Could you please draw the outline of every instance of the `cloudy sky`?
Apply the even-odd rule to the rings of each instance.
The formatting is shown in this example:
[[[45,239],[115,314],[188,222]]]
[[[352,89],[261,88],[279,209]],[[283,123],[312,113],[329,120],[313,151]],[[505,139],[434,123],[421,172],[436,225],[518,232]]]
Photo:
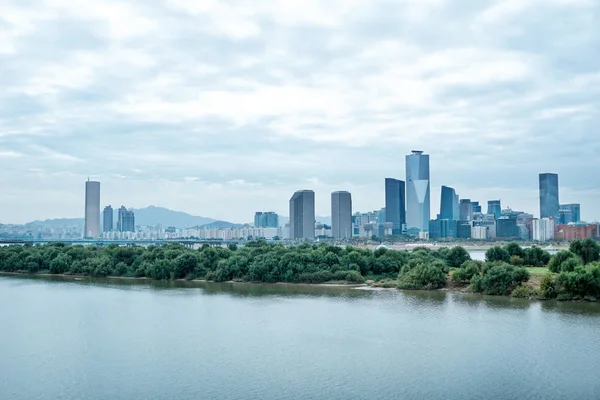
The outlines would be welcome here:
[[[328,215],[331,190],[351,190],[355,210],[366,211],[383,207],[385,177],[405,177],[404,156],[416,147],[431,154],[432,217],[439,211],[440,185],[454,186],[462,197],[484,202],[501,197],[504,206],[539,214],[538,172],[560,173],[561,202],[581,202],[583,219],[600,219],[600,0],[324,0],[131,0],[0,0],[0,223],[21,223],[35,219],[84,216],[84,182],[89,176],[102,182],[102,203],[140,208],[152,204],[200,215],[240,222],[250,222],[255,210],[272,210],[288,215],[288,199],[296,189],[315,189],[318,215]]]

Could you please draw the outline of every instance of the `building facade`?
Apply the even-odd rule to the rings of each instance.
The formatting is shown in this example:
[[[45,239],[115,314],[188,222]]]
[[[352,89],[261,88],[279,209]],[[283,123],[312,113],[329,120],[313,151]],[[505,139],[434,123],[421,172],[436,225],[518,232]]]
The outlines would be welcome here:
[[[497,219],[496,224],[496,237],[506,239],[513,238],[520,238],[521,236],[519,229],[517,225],[517,220],[516,216],[505,215]]]
[[[279,217],[277,213],[273,212],[256,212],[254,218],[254,226],[257,228],[279,228]]]
[[[500,200],[492,200],[488,201],[488,207],[487,214],[490,214],[494,215],[495,220],[496,219],[500,217],[502,215],[501,202]]]
[[[549,218],[545,218],[541,219],[534,219],[532,222],[532,238],[534,241],[543,242],[549,241],[554,239],[555,233],[555,223],[553,219]]]
[[[103,213],[103,232],[111,232],[113,229],[114,220],[113,211],[112,207],[109,205],[104,208]]]
[[[455,213],[458,207],[457,202],[457,195],[455,189],[447,186],[442,186],[441,191],[440,214],[439,218],[443,220],[459,220],[459,215]]]
[[[472,221],[473,217],[473,213],[472,204],[470,200],[471,199],[462,199],[461,198],[459,207],[460,211],[459,219],[462,221]]]
[[[83,236],[87,238],[98,238],[100,235],[100,182],[87,180],[85,187],[85,213],[84,232]]]
[[[406,174],[407,196],[406,206],[407,210],[406,218],[408,230],[428,231],[430,218],[430,169],[429,156],[420,151],[414,150],[411,154],[406,156]]]
[[[580,223],[581,221],[581,215],[580,204],[563,204],[565,205],[560,205],[560,210],[567,210],[569,211],[571,216],[571,220],[570,222],[576,223]]]
[[[551,173],[544,173],[539,175],[539,185],[540,207],[540,218],[552,218],[558,220],[560,207],[559,198],[558,175]]]
[[[457,238],[457,220],[442,219],[430,220],[429,235],[431,239],[436,239]]]
[[[557,225],[555,232],[555,237],[560,240],[571,241],[578,239],[591,238],[597,238],[599,235],[599,229],[598,224],[591,224],[579,223],[580,224]]]
[[[332,235],[334,239],[348,239],[352,237],[352,203],[351,194],[346,191],[336,191],[331,194]]]
[[[117,231],[122,232],[135,232],[135,216],[133,210],[128,210],[123,206],[121,206],[118,211]]]
[[[380,222],[388,222],[392,223],[392,235],[398,236],[403,234],[405,224],[406,224],[405,188],[405,182],[403,181],[392,178],[385,178],[385,221]]]
[[[314,239],[315,231],[315,193],[311,190],[302,190],[294,193],[289,202],[290,214],[290,237],[293,239]]]

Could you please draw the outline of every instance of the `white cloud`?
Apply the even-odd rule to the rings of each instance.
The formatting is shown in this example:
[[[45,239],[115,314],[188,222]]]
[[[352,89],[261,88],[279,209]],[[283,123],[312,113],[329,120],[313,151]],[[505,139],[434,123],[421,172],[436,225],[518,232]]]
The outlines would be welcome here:
[[[383,206],[382,177],[404,175],[403,155],[416,146],[432,153],[433,211],[440,184],[454,185],[465,196],[485,202],[487,197],[501,197],[513,207],[537,211],[536,176],[542,169],[560,172],[566,198],[583,203],[584,218],[599,219],[593,190],[600,182],[592,171],[597,170],[600,66],[596,53],[599,3],[592,0],[450,2],[446,0],[402,1],[334,0],[330,1],[204,0],[103,1],[48,0],[26,3],[16,0],[4,1],[0,18],[0,86],[0,187],[20,187],[12,194],[0,193],[0,209],[8,210],[16,222],[41,217],[80,215],[82,183],[90,173],[103,181],[103,200],[139,207],[153,203],[238,222],[251,219],[254,209],[270,208],[286,213],[287,201],[294,190],[307,185],[318,191],[318,214],[328,214],[328,191],[352,189],[356,208],[366,210]],[[44,194],[47,208],[57,215],[34,215],[35,206],[27,200]]]

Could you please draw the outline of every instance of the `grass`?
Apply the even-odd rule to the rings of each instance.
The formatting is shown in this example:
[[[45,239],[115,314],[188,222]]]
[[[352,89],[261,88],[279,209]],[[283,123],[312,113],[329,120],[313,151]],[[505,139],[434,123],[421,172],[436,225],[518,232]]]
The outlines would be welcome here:
[[[526,268],[532,276],[535,275],[543,275],[551,273],[549,269],[545,267],[528,267]]]

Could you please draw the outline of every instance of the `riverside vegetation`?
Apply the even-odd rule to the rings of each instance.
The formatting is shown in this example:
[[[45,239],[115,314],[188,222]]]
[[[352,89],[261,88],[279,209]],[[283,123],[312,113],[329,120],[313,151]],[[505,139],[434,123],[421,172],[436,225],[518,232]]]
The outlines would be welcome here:
[[[414,290],[434,290],[449,286],[463,290],[492,295],[511,295],[515,297],[568,300],[584,299],[594,301],[600,296],[600,245],[591,239],[573,241],[568,251],[562,251],[552,256],[537,246],[524,249],[515,242],[487,249],[485,262],[471,260],[468,252],[462,247],[431,249],[423,247],[408,251],[399,251],[382,248],[375,250],[319,244],[306,244],[288,247],[263,241],[253,241],[240,248],[232,244],[228,248],[204,246],[195,250],[176,244],[146,247],[109,245],[105,247],[57,244],[0,247],[0,271],[15,273],[42,273],[67,275],[141,277],[159,280],[182,279],[201,279],[215,281],[310,283],[317,284],[332,282],[358,284],[373,281],[374,286]],[[548,272],[537,282],[531,282],[531,271],[546,271],[541,268],[546,267]]]

